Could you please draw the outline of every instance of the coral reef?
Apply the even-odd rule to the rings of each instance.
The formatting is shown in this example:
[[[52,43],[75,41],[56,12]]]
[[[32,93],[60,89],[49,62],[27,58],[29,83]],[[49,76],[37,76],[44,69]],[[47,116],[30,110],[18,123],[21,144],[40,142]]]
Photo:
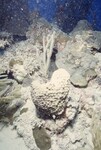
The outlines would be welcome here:
[[[7,121],[5,117],[11,112],[12,112],[9,117],[13,127],[17,132],[23,139],[28,149],[33,150],[45,149],[48,150],[68,150],[66,149],[73,150],[81,149],[86,150],[93,150],[100,147],[100,138],[97,140],[100,133],[100,119],[93,118],[92,114],[93,110],[98,111],[101,109],[101,55],[100,51],[101,45],[100,38],[101,40],[101,32],[92,31],[86,21],[81,21],[73,31],[68,35],[64,33],[57,28],[42,20],[44,19],[39,19],[39,21],[32,25],[27,33],[27,40],[14,43],[11,47],[7,47],[7,49],[2,56],[0,54],[0,114],[3,116],[1,121],[5,122]],[[48,35],[52,35],[53,32],[55,32],[54,46],[51,47],[52,52],[49,56],[49,61],[48,72],[49,74],[48,79],[45,75],[44,64],[43,54],[44,55],[43,43],[46,44],[44,48],[46,48],[47,43],[46,39]],[[46,37],[42,43],[43,38],[43,32]],[[52,59],[52,56],[54,51],[54,59]],[[51,41],[48,47],[50,49]],[[100,114],[97,114],[99,118]]]

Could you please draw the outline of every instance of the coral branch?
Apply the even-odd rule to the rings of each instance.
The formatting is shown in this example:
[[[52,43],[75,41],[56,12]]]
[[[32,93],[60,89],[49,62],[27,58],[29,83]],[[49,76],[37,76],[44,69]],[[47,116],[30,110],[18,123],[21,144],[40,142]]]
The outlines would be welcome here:
[[[45,72],[45,75],[47,75],[50,64],[50,59],[52,54],[53,46],[54,48],[55,36],[55,30],[51,35],[49,34],[45,39],[45,36],[43,36],[43,60]]]

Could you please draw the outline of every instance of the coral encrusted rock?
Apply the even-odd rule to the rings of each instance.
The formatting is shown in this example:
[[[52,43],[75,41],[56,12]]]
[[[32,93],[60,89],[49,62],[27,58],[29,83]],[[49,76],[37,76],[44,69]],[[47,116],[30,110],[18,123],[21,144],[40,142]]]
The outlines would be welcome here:
[[[19,83],[22,83],[27,74],[26,70],[24,69],[23,62],[21,60],[17,60],[11,59],[9,63],[10,70],[13,74],[14,79]]]
[[[41,111],[45,114],[49,116],[54,116],[52,115],[58,116],[62,114],[65,110],[67,102],[66,103],[67,94],[68,96],[69,87],[69,83],[68,81],[70,77],[69,73],[65,70],[63,69],[59,69],[54,72],[50,81],[46,83],[42,84],[41,84],[37,82],[33,82],[32,85],[32,98],[35,105],[37,109],[37,110]]]

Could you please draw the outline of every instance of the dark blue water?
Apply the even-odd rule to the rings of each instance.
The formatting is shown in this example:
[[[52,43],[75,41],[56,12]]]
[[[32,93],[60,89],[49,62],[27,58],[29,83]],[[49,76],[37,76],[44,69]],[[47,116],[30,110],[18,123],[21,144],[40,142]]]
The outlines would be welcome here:
[[[61,17],[62,15],[62,24],[60,26],[64,31],[67,30],[67,31],[72,30],[72,29],[76,24],[79,20],[86,19],[90,22],[95,30],[101,30],[101,0],[29,0],[29,7],[31,11],[33,10],[37,10],[40,14],[40,15],[46,19],[51,22],[55,22],[56,21],[56,17],[57,13],[61,12],[60,15]]]
[[[80,20],[86,19],[92,26],[94,30],[98,30],[101,31],[101,0],[18,0],[20,1],[14,0],[0,0],[0,21],[1,19],[0,26],[0,30],[5,30],[12,33],[16,35],[22,34],[26,32],[30,24],[30,22],[29,11],[34,12],[32,11],[37,11],[40,15],[40,16],[44,18],[50,22],[54,23],[62,30],[67,33],[73,30],[73,29]]]
[[[100,30],[101,32],[101,0],[93,0],[92,4],[87,15],[87,19],[89,22],[93,24],[93,26],[96,30]]]

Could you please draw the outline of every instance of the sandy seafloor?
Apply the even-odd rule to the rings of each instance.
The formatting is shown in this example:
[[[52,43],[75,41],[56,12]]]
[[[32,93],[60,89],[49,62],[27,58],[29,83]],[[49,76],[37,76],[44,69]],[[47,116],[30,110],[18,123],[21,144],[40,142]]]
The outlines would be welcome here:
[[[19,136],[18,135],[15,129],[12,129],[14,128],[10,125],[6,125],[2,123],[0,123],[0,150],[29,150],[25,145],[23,139]]]

